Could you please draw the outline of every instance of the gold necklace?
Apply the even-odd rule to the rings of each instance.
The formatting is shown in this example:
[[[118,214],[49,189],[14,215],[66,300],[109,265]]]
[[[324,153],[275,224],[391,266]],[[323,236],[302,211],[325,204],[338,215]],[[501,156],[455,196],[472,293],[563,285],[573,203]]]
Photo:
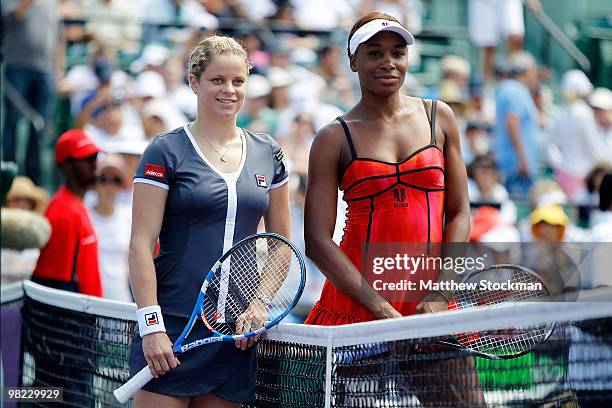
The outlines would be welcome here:
[[[224,151],[222,155],[219,150],[216,148],[214,146],[205,136],[204,139],[215,152],[219,158],[220,162],[227,162],[227,158],[226,155],[228,151],[230,145],[233,139],[233,138],[228,141],[226,145],[225,151]]]
[[[219,150],[210,142],[206,136],[203,136],[204,141],[213,149],[219,158],[220,162],[227,162],[227,156],[226,156],[229,149],[229,147],[234,138],[230,139],[226,144],[225,151],[221,154]]]

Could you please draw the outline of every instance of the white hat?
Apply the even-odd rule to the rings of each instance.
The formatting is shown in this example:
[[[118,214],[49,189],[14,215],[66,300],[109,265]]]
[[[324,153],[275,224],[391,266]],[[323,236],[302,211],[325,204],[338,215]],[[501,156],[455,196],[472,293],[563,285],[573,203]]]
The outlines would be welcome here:
[[[400,24],[392,20],[380,19],[375,19],[365,24],[355,31],[350,40],[349,47],[349,54],[354,55],[359,45],[367,41],[379,32],[386,31],[391,31],[401,36],[405,41],[408,46],[414,43],[414,38],[410,32]]]
[[[138,155],[142,155],[148,144],[147,140],[143,138],[121,138],[112,140],[106,144],[105,152],[112,154],[121,154]]]
[[[574,94],[578,95],[583,96],[590,94],[593,89],[593,85],[592,84],[584,72],[576,69],[572,69],[564,73],[561,82],[561,87],[564,94]]]
[[[252,99],[260,97],[267,95],[271,92],[271,87],[269,82],[267,78],[261,75],[257,74],[249,75],[247,83],[247,98]]]
[[[612,91],[607,88],[602,88],[600,87],[595,89],[589,98],[589,102],[592,107],[597,108],[604,110],[612,110]]]
[[[454,55],[446,55],[440,62],[441,68],[443,73],[454,73],[460,75],[464,77],[469,77],[471,72],[471,67],[469,62],[464,58],[460,56]]]
[[[309,48],[305,47],[298,47],[289,52],[289,56],[290,60],[293,64],[296,64],[301,66],[308,67],[316,63],[317,59],[317,55],[315,51]]]
[[[170,52],[168,48],[159,44],[152,43],[147,45],[143,49],[140,57],[136,60],[130,64],[130,70],[135,73],[139,72],[148,66],[153,66],[158,67],[164,64],[170,56]]]
[[[162,75],[157,72],[151,71],[144,71],[139,74],[136,78],[136,89],[139,96],[143,97],[147,97],[160,98],[166,95],[166,85]]]
[[[280,67],[270,67],[268,70],[267,76],[270,84],[272,88],[276,88],[289,86],[292,82],[292,76],[284,69]]]

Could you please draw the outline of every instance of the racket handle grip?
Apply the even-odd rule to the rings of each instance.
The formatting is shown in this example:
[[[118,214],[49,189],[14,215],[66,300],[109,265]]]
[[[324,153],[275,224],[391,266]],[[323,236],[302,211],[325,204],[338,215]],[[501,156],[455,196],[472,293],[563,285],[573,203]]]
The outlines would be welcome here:
[[[153,377],[148,366],[146,366],[127,382],[122,386],[114,391],[114,394],[117,400],[122,404],[126,403],[134,394],[150,381]]]

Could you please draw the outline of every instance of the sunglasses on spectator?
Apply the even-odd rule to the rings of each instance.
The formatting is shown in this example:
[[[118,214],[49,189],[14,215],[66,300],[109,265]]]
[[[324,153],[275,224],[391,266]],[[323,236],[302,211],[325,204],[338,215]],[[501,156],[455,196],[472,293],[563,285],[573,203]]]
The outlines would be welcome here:
[[[107,176],[104,175],[96,177],[96,182],[99,184],[110,184],[121,185],[123,184],[121,178],[117,176]]]

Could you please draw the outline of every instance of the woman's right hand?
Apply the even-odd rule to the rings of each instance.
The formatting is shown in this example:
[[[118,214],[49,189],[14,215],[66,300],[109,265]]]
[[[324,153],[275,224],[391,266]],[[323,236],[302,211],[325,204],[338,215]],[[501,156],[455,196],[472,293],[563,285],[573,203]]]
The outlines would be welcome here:
[[[163,375],[171,369],[176,368],[180,363],[173,352],[173,345],[169,338],[165,332],[157,332],[143,336],[142,342],[143,352],[152,375],[157,379],[159,375]]]
[[[378,306],[374,315],[378,319],[399,318],[404,316],[400,313],[387,302],[382,302]]]

